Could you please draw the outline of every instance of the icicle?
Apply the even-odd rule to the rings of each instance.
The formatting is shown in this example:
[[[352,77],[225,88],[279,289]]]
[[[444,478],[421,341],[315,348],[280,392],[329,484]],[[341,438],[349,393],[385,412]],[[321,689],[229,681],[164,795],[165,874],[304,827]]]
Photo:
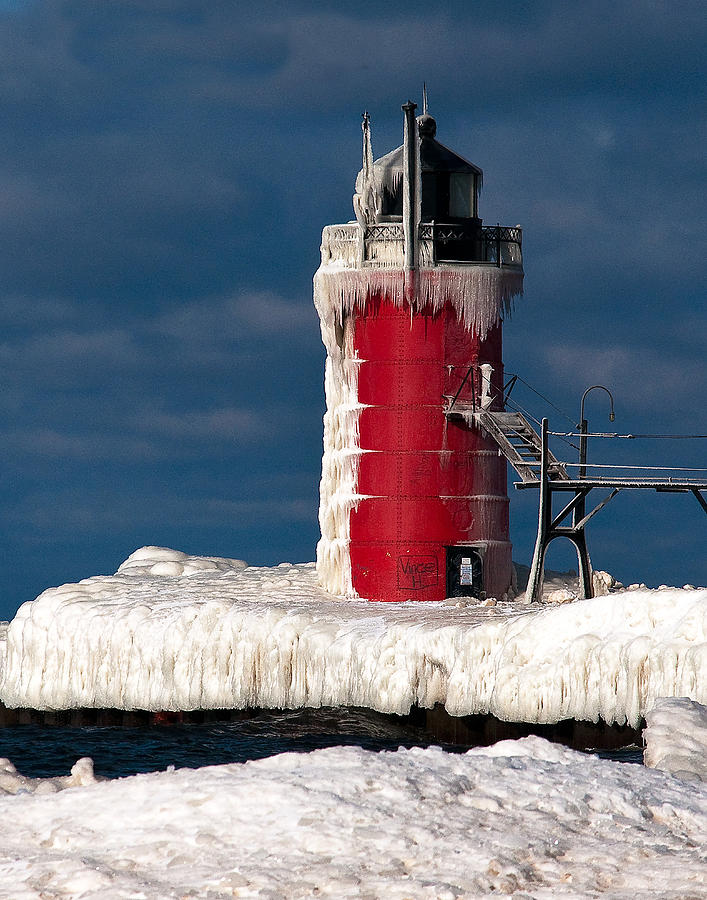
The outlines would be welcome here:
[[[353,354],[351,331],[342,320],[322,318],[322,334],[328,353],[325,372],[325,390],[327,409],[324,418],[324,450],[322,464],[319,517],[321,538],[317,546],[317,571],[321,585],[331,593],[356,597],[352,584],[349,547],[350,537],[350,513],[362,498],[357,493],[359,461],[362,451],[359,446],[358,421],[363,405],[358,402],[358,372],[360,361]]]
[[[404,261],[403,243],[400,241],[380,241],[374,240],[368,242],[366,248],[366,262],[381,268],[402,268]]]
[[[513,298],[522,294],[523,272],[490,266],[450,266],[443,268],[417,270],[417,298],[415,302],[416,313],[437,313],[445,306],[451,306],[466,328],[483,339],[488,332],[503,316],[511,311]],[[316,273],[314,281],[315,305],[320,315],[324,344],[329,346],[326,332],[332,331],[334,322],[364,309],[368,299],[373,296],[383,297],[399,308],[405,303],[405,279],[403,270],[378,268],[350,269],[323,266]]]

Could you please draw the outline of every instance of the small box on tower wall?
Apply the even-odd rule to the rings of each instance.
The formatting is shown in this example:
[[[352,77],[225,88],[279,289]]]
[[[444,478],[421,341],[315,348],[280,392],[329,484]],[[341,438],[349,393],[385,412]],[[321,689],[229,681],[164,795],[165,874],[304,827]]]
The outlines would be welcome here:
[[[522,288],[521,229],[484,226],[477,213],[482,170],[436,141],[436,121],[425,111],[416,120],[414,103],[404,105],[404,145],[373,161],[368,114],[363,119],[363,167],[357,178],[354,205],[357,221],[323,228],[321,265],[314,278],[314,293],[327,355],[325,380],[326,400],[317,566],[321,583],[333,593],[384,601],[441,600],[449,596],[505,595],[512,581],[505,460],[494,441],[467,418],[450,413],[461,408],[503,408],[502,316]]]

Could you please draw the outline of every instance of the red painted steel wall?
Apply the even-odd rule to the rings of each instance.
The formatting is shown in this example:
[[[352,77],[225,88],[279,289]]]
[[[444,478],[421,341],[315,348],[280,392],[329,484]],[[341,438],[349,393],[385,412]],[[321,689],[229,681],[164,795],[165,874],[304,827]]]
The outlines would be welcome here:
[[[445,419],[443,395],[454,395],[471,364],[489,363],[494,367],[493,386],[502,393],[502,332],[500,323],[481,342],[459,322],[453,309],[446,308],[436,315],[411,314],[408,307],[398,308],[378,296],[348,322],[360,363],[358,387],[359,401],[369,406],[360,412],[360,448],[376,452],[362,453],[357,492],[367,496],[350,515],[352,585],[362,598],[393,601],[445,599],[446,591],[446,546],[484,544],[484,590],[499,598],[508,588],[511,578],[511,548],[509,543],[506,462],[491,439],[460,422]],[[470,379],[460,395],[460,399],[471,399]]]

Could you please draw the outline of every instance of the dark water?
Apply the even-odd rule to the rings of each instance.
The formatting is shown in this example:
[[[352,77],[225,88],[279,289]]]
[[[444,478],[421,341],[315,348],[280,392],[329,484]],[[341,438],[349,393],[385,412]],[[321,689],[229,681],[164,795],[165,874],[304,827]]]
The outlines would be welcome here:
[[[51,727],[36,725],[22,725],[0,728],[0,757],[8,757],[22,774],[32,777],[66,775],[78,757],[92,757],[97,775],[113,777],[163,770],[168,767],[197,767],[258,759],[284,752],[304,752],[332,746],[351,745],[374,751],[393,750],[404,747],[437,745],[454,752],[464,752],[468,746],[443,744],[423,729],[404,720],[361,709],[308,709],[292,711],[264,711],[250,718],[216,723],[156,725],[132,728],[113,726]],[[637,748],[619,751],[602,751],[597,755],[626,762],[642,763],[642,752]]]
[[[613,761],[643,765],[643,749],[634,744],[617,750],[597,750],[587,751],[601,758]]]

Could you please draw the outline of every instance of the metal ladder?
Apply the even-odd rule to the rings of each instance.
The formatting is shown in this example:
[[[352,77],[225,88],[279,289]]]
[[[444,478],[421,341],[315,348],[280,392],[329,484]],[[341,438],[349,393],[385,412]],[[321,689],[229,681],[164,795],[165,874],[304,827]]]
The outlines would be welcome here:
[[[520,412],[503,412],[477,409],[476,411],[462,413],[465,419],[482,427],[496,442],[504,455],[519,475],[525,484],[539,483],[542,452],[542,444],[540,436]],[[550,480],[569,481],[569,476],[563,464],[557,460],[553,454],[548,451],[548,476]]]

